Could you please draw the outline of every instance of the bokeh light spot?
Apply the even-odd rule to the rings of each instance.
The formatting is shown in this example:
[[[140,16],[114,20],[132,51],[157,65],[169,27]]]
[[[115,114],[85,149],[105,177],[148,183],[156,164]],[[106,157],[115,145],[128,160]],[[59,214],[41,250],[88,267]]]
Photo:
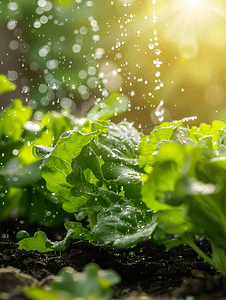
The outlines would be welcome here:
[[[8,4],[8,9],[12,10],[13,11],[17,10],[18,6],[19,5],[15,2],[11,2],[9,3]]]
[[[215,84],[211,84],[206,90],[206,100],[212,105],[218,105],[222,104],[225,100],[225,91],[223,87],[217,83]]]
[[[73,52],[75,53],[79,53],[81,50],[81,46],[78,44],[74,44],[72,48]]]
[[[11,20],[7,23],[7,28],[10,30],[14,30],[15,29],[17,25],[17,21],[13,19]]]
[[[19,45],[18,41],[14,40],[12,40],[9,44],[9,46],[11,50],[15,50],[18,49]]]
[[[70,108],[72,104],[72,100],[69,98],[66,97],[64,98],[60,101],[60,106],[65,109]]]
[[[199,51],[199,47],[197,43],[194,39],[187,38],[187,39],[182,40],[179,46],[179,50],[181,55],[184,59],[191,59],[197,56],[197,55]]]
[[[85,70],[81,70],[78,75],[79,75],[80,80],[81,79],[85,79],[87,76],[87,72]]]
[[[40,93],[46,93],[48,89],[47,85],[43,84],[41,84],[38,89]]]
[[[17,79],[19,75],[16,71],[8,71],[8,72],[7,76],[10,81],[14,81],[17,80]]]

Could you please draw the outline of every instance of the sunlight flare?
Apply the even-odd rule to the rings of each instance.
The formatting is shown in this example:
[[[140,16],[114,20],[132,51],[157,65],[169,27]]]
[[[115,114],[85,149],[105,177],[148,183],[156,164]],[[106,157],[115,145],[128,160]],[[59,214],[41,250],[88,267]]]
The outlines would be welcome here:
[[[187,8],[192,9],[196,9],[201,7],[201,2],[203,1],[197,0],[185,0],[185,3],[184,3],[186,7]]]
[[[224,29],[226,26],[226,5],[224,5],[220,2],[216,0],[177,0],[168,2],[162,1],[166,4],[160,8],[161,13],[158,16],[158,23],[167,22],[167,26],[165,32],[165,36],[167,39],[174,40],[178,45],[181,57],[185,59],[192,59],[197,56],[201,45],[213,43],[212,37],[215,36],[217,41],[220,37],[221,32],[215,29],[218,23],[225,23]],[[219,40],[216,44],[220,44]],[[226,44],[222,42],[224,46]]]

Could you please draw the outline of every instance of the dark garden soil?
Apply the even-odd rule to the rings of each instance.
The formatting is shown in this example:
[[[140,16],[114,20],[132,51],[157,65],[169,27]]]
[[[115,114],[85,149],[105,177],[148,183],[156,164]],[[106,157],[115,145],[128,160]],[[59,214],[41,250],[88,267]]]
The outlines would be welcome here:
[[[26,285],[37,284],[44,280],[48,275],[57,275],[62,268],[70,266],[77,271],[82,271],[85,265],[92,262],[97,264],[103,269],[113,269],[121,276],[121,282],[114,287],[114,291],[113,298],[128,299],[152,300],[157,299],[186,299],[187,296],[192,296],[197,300],[218,300],[216,299],[226,300],[226,293],[223,287],[223,281],[221,276],[218,272],[198,258],[196,254],[190,247],[184,246],[180,246],[169,251],[166,251],[163,245],[152,244],[147,240],[142,241],[135,248],[124,251],[108,251],[85,242],[74,244],[75,241],[71,241],[67,248],[61,255],[63,256],[55,255],[51,252],[46,254],[31,251],[19,250],[15,239],[16,231],[23,229],[28,230],[32,237],[37,230],[43,230],[51,240],[56,240],[65,235],[65,230],[61,226],[54,228],[46,228],[39,225],[26,225],[26,219],[24,224],[10,220],[0,223],[0,292],[10,292],[10,299],[18,300],[27,298],[15,289],[16,285]],[[206,253],[210,252],[210,246],[207,240],[200,242],[196,241]],[[9,266],[21,270],[19,271],[12,268],[4,269]]]

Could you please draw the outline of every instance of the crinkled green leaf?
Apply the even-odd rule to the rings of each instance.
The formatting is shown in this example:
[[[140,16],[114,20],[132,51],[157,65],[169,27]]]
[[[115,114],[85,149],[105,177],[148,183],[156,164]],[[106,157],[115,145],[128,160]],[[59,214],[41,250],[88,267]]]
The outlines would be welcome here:
[[[179,171],[177,167],[174,162],[165,162],[155,166],[151,173],[149,175],[142,188],[142,201],[146,204],[148,208],[153,210],[155,211],[167,209],[170,207],[166,204],[161,203],[157,201],[157,198],[160,198],[163,194],[165,192],[169,191],[173,191],[175,186],[176,181],[179,175]]]
[[[78,211],[79,209],[80,208],[84,206],[89,198],[89,197],[83,195],[82,197],[78,197],[71,195],[73,196],[69,198],[69,200],[64,201],[62,205],[62,207],[66,212],[70,213],[74,213]]]
[[[94,233],[96,239],[104,245],[110,245],[117,248],[127,248],[134,247],[141,239],[146,238],[150,238],[154,231],[157,225],[154,216],[153,212],[143,212],[125,203],[124,205],[120,205],[116,204],[108,208],[101,210],[97,215],[97,223],[94,227],[93,233]]]
[[[129,199],[137,199],[137,201],[141,200],[141,192],[142,182],[140,179],[142,175],[143,174],[139,172],[120,163],[112,162],[106,162],[102,167],[103,172],[105,179],[110,180],[115,180],[113,181],[122,187],[122,188],[125,192],[125,196]]]
[[[7,77],[8,76],[2,75],[0,75],[0,95],[7,92],[14,91],[16,89],[16,85],[9,81]]]
[[[140,156],[139,159],[139,166],[142,167],[147,164],[151,164],[153,163],[153,159],[152,155],[158,143],[163,141],[164,140],[169,140],[172,136],[173,132],[176,127],[171,125],[172,126],[157,128],[159,129],[154,129],[150,134],[149,136],[143,136],[141,137],[141,141],[139,145]]]
[[[218,130],[224,130],[226,129],[226,125],[225,123],[221,121],[216,120],[214,121],[213,121],[211,125],[209,125],[205,123],[201,123],[199,127],[195,126],[193,126],[190,130],[190,136],[193,141],[196,142],[201,138],[208,135],[212,135],[213,137],[213,149],[215,149],[216,150],[218,146]]]
[[[109,124],[108,130],[108,134],[101,133],[95,141],[98,149],[97,148],[96,153],[100,152],[99,153],[104,161],[114,161],[121,162],[127,165],[135,166],[138,165],[138,156],[139,154],[138,147],[140,140],[140,135],[135,128],[132,127],[132,123],[122,122],[116,125],[112,123]]]
[[[137,147],[140,139],[138,132],[129,124],[124,122],[117,125],[109,123],[107,132],[103,132],[88,144],[84,146],[79,155],[72,160],[72,170],[66,179],[67,183],[71,185],[70,194],[71,192],[71,200],[63,203],[63,208],[71,212],[73,211],[77,213],[85,207],[91,211],[99,211],[102,206],[106,207],[110,206],[118,201],[121,201],[122,196],[118,193],[125,185],[126,195],[130,198],[140,195],[137,201],[141,201],[140,189],[142,182],[138,179],[142,174],[132,168],[137,168],[137,162],[138,152]],[[114,171],[112,172],[113,176],[107,172],[104,177],[102,166],[106,161],[110,163],[111,159],[112,161],[120,161],[115,163],[120,167],[118,162],[130,165],[129,166],[123,165],[119,174]],[[81,199],[82,196],[87,198],[86,199]],[[97,122],[95,126],[99,126]],[[105,167],[105,172],[108,167]]]
[[[62,135],[58,141],[51,154],[52,155],[47,154],[47,159],[45,163],[42,168],[42,177],[47,181],[47,187],[51,192],[55,193],[58,198],[62,201],[73,201],[73,195],[71,194],[71,190],[72,186],[66,181],[66,177],[71,173],[72,169],[71,165],[73,158],[77,157],[80,153],[84,146],[88,144],[92,139],[100,133],[99,131],[87,134],[82,134],[78,132],[73,131],[69,131]]]
[[[99,211],[103,208],[111,207],[113,205],[117,203],[119,204],[119,205],[124,203],[126,200],[122,195],[117,192],[111,191],[111,190],[99,187],[98,186],[96,193],[96,195],[91,197],[90,198],[86,203],[86,208],[90,211],[98,212]]]
[[[41,253],[46,252],[53,251],[53,249],[47,248],[45,245],[46,238],[46,234],[45,233],[41,231],[37,231],[34,236],[34,237],[24,239],[19,242],[19,249],[21,250],[23,249],[27,251],[38,251]]]
[[[79,176],[78,174],[76,175],[75,173],[78,173],[87,169],[90,169],[96,177],[96,178],[102,182],[104,181],[104,179],[102,171],[101,166],[103,163],[100,158],[95,152],[92,147],[92,143],[89,144],[83,147],[80,154],[74,159],[73,160],[73,171],[72,176],[75,177],[75,176]],[[67,178],[67,180],[70,184],[70,174]]]
[[[80,222],[78,222],[68,221],[64,223],[64,225],[67,231],[72,230],[73,230],[73,233],[72,238],[75,239],[79,239],[92,241],[93,237],[93,234],[86,228],[84,228]]]
[[[121,113],[125,112],[128,108],[129,101],[128,97],[122,95],[118,93],[112,93],[108,98],[101,101],[96,104],[89,112],[87,116],[87,118],[93,121],[94,120],[107,120],[120,113]]]
[[[46,248],[50,248],[54,250],[54,252],[55,254],[58,250],[61,256],[61,252],[65,250],[70,240],[74,234],[74,230],[73,229],[69,229],[64,239],[60,241],[57,241],[53,242],[46,238],[45,245]]]

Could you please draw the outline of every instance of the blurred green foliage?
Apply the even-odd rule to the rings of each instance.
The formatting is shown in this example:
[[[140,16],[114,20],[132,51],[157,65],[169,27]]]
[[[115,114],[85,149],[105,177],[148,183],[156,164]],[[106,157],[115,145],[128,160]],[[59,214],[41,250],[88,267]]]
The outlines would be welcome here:
[[[112,295],[112,291],[111,286],[112,286],[120,282],[120,278],[116,272],[111,270],[102,270],[98,265],[94,264],[88,264],[84,269],[83,273],[77,272],[71,268],[65,268],[61,270],[57,279],[52,281],[50,289],[48,291],[42,287],[36,287],[32,288],[26,287],[24,290],[27,296],[32,299],[39,300],[43,299],[43,297],[48,300],[61,299],[69,300],[75,299],[88,300],[92,299],[93,300],[106,300],[110,299]]]

